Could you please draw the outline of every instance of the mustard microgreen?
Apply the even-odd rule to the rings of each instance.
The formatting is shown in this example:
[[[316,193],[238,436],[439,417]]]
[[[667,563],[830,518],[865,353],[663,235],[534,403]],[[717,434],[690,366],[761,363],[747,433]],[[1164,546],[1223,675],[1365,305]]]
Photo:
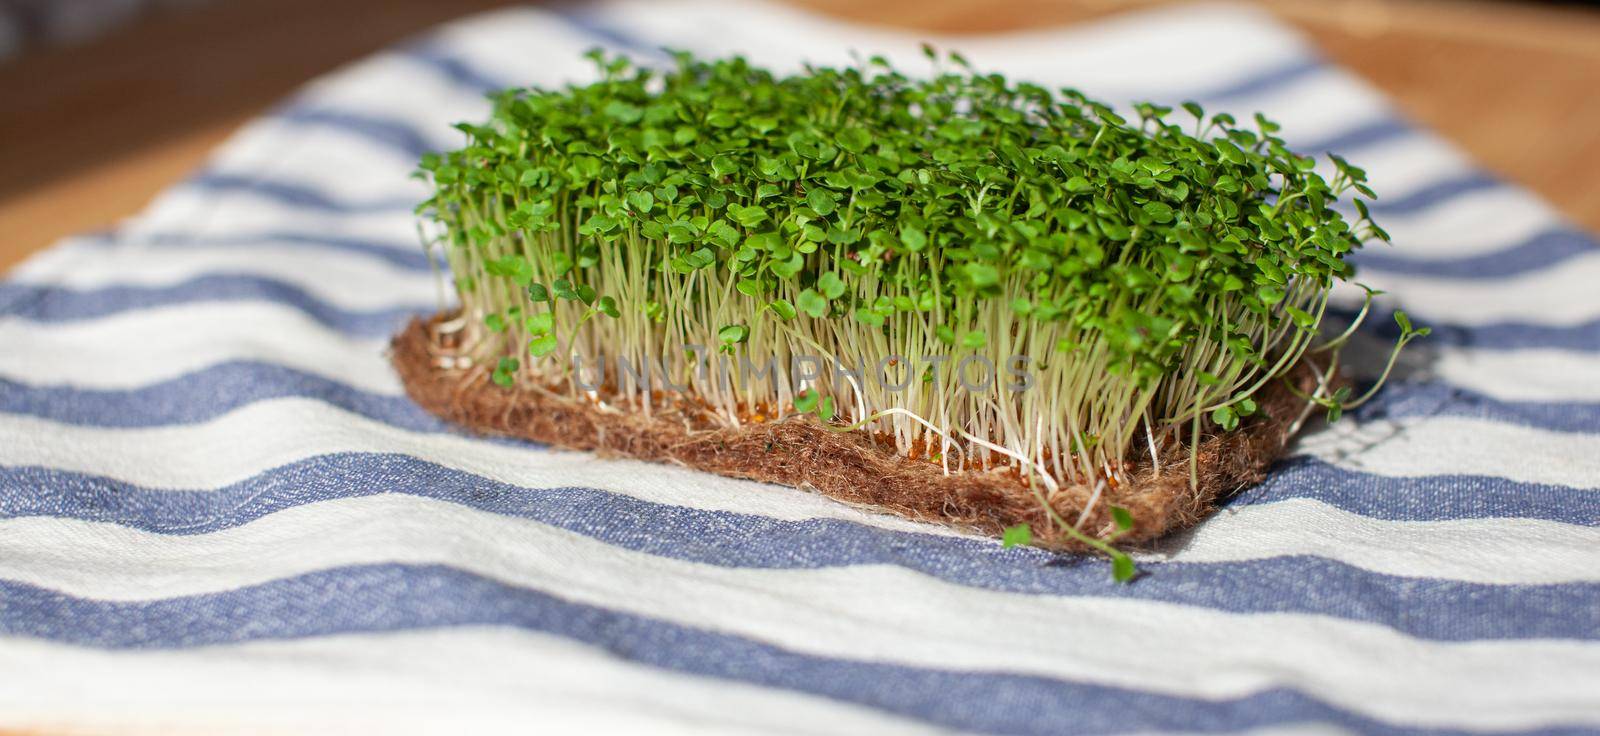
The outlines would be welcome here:
[[[467,140],[459,150],[425,156],[419,168],[436,190],[420,209],[441,224],[467,323],[466,349],[493,365],[494,384],[570,382],[573,362],[657,364],[729,425],[745,422],[757,406],[805,415],[888,436],[903,454],[919,447],[950,472],[1010,465],[1035,485],[1121,483],[1147,452],[1236,429],[1255,413],[1257,391],[1300,361],[1318,334],[1332,285],[1354,275],[1345,257],[1371,239],[1388,240],[1358,195],[1371,198],[1365,171],[1334,155],[1330,178],[1278,138],[1278,125],[1257,114],[1247,127],[1227,113],[1209,114],[1197,103],[1134,105],[1132,120],[1074,89],[1053,89],[973,71],[962,58],[928,50],[938,67],[930,78],[908,78],[877,57],[853,68],[809,67],[795,76],[779,77],[738,57],[706,61],[681,53],[668,71],[637,68],[627,59],[593,52],[599,79],[558,89],[522,88],[496,92],[489,121],[459,125]],[[818,355],[834,364],[870,366],[884,356],[948,356],[948,365],[906,365],[907,387],[891,389],[824,370],[801,391],[786,383],[707,374],[680,356],[688,344],[747,357]],[[1016,354],[1028,358],[1036,389],[958,390],[953,368],[964,355],[1002,365]],[[1060,533],[1110,555],[1118,580],[1134,575],[1133,561],[1109,544],[1134,526],[1126,510],[1112,509],[1114,528],[1086,534],[1051,514]],[[1308,401],[1335,414],[1370,398],[1337,392],[1330,367]],[[608,399],[621,407],[663,400],[662,394],[623,380]],[[1397,313],[1403,344],[1426,333]],[[1347,220],[1337,202],[1352,198],[1357,216]],[[1351,331],[1316,349],[1339,350]]]

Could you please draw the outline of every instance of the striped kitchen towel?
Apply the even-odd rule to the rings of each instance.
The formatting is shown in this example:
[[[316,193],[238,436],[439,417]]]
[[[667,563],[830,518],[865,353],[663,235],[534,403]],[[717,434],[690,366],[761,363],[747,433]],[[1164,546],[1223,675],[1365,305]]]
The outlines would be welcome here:
[[[420,248],[412,208],[427,192],[410,174],[420,154],[460,144],[451,122],[485,117],[484,92],[510,85],[554,85],[591,76],[582,52],[596,45],[661,64],[665,46],[712,56],[737,52],[782,71],[882,52],[906,69],[923,68],[916,34],[845,25],[773,3],[616,1],[573,9],[516,9],[465,20],[321,79],[233,137],[205,167],[116,231],[73,239],[33,258],[0,283],[0,730],[451,731],[539,727],[642,731],[1119,733],[1160,731],[1579,732],[1600,729],[1600,246],[1524,190],[1494,180],[1264,15],[1230,6],[1163,10],[1072,29],[926,41],[965,52],[976,66],[1121,102],[1146,99],[1275,116],[1298,151],[1341,153],[1370,170],[1381,220],[1397,243],[1360,254],[1365,280],[1435,332],[1412,346],[1382,397],[1334,426],[1312,429],[1270,476],[1196,530],[1143,557],[1144,578],[1118,586],[1102,561],[1019,549],[842,505],[801,491],[455,433],[407,401],[382,354],[389,334],[447,299]],[[1393,330],[1377,321],[1357,354],[1381,361]]]

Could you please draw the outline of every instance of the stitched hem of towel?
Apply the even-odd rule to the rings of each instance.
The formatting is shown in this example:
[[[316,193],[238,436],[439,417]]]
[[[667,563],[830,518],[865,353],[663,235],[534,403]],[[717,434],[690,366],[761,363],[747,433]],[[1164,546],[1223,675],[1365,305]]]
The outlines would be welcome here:
[[[1259,397],[1260,411],[1236,431],[1203,438],[1198,450],[1198,486],[1191,486],[1188,446],[1170,447],[1161,458],[1159,474],[1145,453],[1121,485],[1103,489],[1098,499],[1089,485],[1068,485],[1051,492],[1032,488],[1014,471],[974,471],[946,474],[938,463],[906,458],[864,432],[832,432],[808,416],[731,428],[714,426],[670,411],[658,411],[650,418],[636,411],[605,408],[558,392],[523,386],[504,388],[492,383],[488,370],[439,367],[454,351],[436,336],[434,325],[453,314],[413,320],[391,343],[391,359],[407,392],[422,408],[452,423],[481,434],[508,436],[601,455],[668,463],[725,476],[814,490],[842,502],[996,537],[1008,527],[1025,523],[1032,528],[1034,546],[1082,552],[1086,548],[1058,530],[1039,500],[1043,493],[1058,515],[1091,536],[1104,538],[1116,529],[1110,506],[1128,509],[1135,524],[1117,543],[1134,546],[1193,525],[1213,511],[1218,500],[1261,481],[1269,465],[1285,451],[1288,429],[1308,406],[1279,381],[1272,381]],[[1290,380],[1305,394],[1315,385],[1313,373],[1302,364],[1289,372]]]

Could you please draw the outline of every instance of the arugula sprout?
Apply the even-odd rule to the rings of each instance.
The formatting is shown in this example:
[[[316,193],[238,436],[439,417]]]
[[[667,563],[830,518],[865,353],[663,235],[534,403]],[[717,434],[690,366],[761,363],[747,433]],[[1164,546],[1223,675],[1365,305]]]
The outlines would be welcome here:
[[[573,362],[648,365],[692,345],[710,346],[718,356],[821,356],[849,366],[887,356],[952,356],[948,364],[902,366],[914,379],[898,391],[824,371],[803,393],[781,382],[704,375],[693,361],[657,363],[727,425],[800,413],[892,438],[902,454],[921,446],[950,472],[1009,465],[1037,484],[1122,482],[1145,451],[1237,429],[1254,411],[1257,391],[1295,366],[1317,335],[1333,284],[1354,276],[1346,256],[1370,239],[1388,239],[1359,198],[1353,223],[1334,206],[1344,194],[1372,197],[1364,171],[1335,155],[1331,181],[1277,137],[1278,125],[1257,114],[1252,129],[1195,105],[1136,104],[1132,121],[1074,89],[1055,90],[973,71],[963,58],[929,52],[937,66],[931,78],[908,78],[877,57],[857,68],[812,67],[782,78],[737,57],[707,61],[678,52],[674,69],[659,72],[593,51],[600,79],[558,89],[510,89],[495,94],[489,121],[456,126],[467,136],[462,149],[426,156],[419,167],[436,192],[418,209],[441,224],[467,323],[466,343],[505,387],[521,380],[568,385]],[[1033,390],[959,391],[954,369],[962,356],[980,356],[999,366],[1018,354],[1035,368]],[[608,402],[642,407],[669,397],[620,380]],[[1319,389],[1313,401],[1337,410],[1362,402]],[[1082,536],[1100,543],[1133,527],[1122,511],[1115,530]],[[1108,546],[1121,578],[1133,575],[1132,562]],[[1417,334],[1402,318],[1403,344]]]

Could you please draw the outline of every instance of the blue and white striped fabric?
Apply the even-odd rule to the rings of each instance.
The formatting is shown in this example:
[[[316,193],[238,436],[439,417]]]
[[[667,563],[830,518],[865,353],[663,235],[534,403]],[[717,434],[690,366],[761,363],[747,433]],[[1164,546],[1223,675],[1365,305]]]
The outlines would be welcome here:
[[[582,51],[599,44],[656,64],[662,45],[713,55],[738,51],[779,70],[877,52],[920,69],[919,36],[843,25],[777,5],[629,0],[569,11],[513,10],[467,20],[321,79],[223,146],[206,168],[114,232],[71,240],[20,266],[0,288],[0,730],[451,730],[537,726],[656,731],[1127,733],[1156,731],[1583,732],[1600,724],[1600,246],[1526,192],[1491,178],[1266,17],[1233,7],[1170,10],[1069,30],[927,40],[964,51],[978,66],[1119,101],[1200,99],[1209,108],[1275,115],[1300,151],[1337,150],[1370,169],[1395,246],[1361,254],[1366,280],[1436,331],[1407,354],[1398,381],[1355,417],[1308,434],[1272,475],[1201,527],[1141,561],[1147,577],[1119,587],[1103,562],[1059,557],[869,513],[805,492],[453,433],[405,399],[381,352],[409,314],[434,311],[443,298],[420,250],[410,209],[426,192],[409,174],[419,153],[459,143],[449,123],[486,115],[485,89],[587,78]],[[1357,354],[1381,361],[1389,333],[1376,326]]]

